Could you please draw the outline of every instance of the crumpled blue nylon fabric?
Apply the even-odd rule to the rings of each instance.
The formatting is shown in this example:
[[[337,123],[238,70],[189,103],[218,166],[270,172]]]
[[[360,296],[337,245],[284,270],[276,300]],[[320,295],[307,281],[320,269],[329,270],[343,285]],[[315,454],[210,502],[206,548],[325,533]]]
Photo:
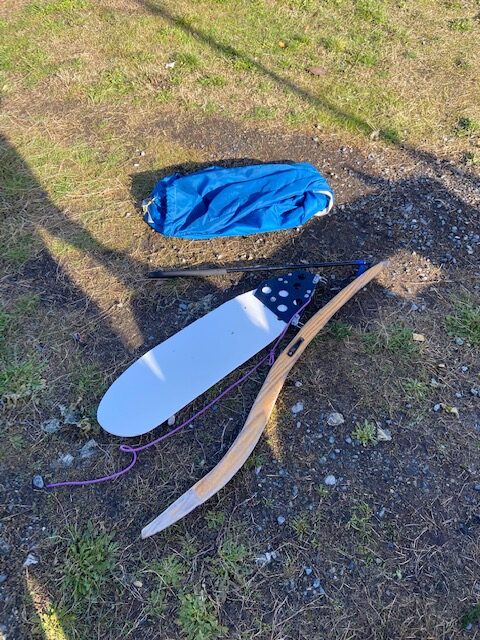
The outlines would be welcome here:
[[[282,164],[264,164],[230,168],[212,166],[187,175],[175,174],[165,177],[155,185],[151,198],[143,203],[144,219],[152,228],[166,236],[190,239],[205,239],[224,236],[240,236],[288,229],[301,226],[313,216],[327,214],[333,204],[333,192],[326,181],[314,166],[308,163],[286,163]]]

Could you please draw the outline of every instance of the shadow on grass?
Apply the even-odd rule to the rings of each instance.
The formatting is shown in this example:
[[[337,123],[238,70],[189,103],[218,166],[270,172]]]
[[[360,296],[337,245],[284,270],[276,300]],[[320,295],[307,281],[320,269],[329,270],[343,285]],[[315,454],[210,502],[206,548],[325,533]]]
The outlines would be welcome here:
[[[368,136],[374,133],[374,129],[363,119],[354,113],[340,108],[324,96],[318,96],[272,70],[254,58],[242,52],[228,43],[219,41],[200,29],[193,27],[189,21],[177,15],[172,14],[161,2],[154,2],[150,0],[134,0],[142,7],[154,15],[158,16],[206,45],[223,57],[240,60],[277,84],[280,89],[287,90],[295,94],[311,106],[318,108],[330,114],[340,126],[353,130]],[[396,145],[418,161],[437,166],[439,161],[434,154],[419,149],[405,142],[401,142],[396,132],[388,129],[378,131],[379,138],[388,143]],[[446,163],[441,166],[445,171],[470,180],[473,186],[480,187],[480,177],[471,172],[456,166]]]

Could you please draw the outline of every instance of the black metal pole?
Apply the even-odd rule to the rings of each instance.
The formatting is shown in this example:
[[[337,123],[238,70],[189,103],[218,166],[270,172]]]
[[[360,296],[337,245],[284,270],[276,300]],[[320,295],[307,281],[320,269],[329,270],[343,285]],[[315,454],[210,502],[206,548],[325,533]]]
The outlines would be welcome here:
[[[162,279],[178,277],[206,277],[224,275],[228,273],[245,272],[243,273],[255,272],[284,270],[283,271],[314,268],[323,268],[343,266],[356,266],[359,270],[364,269],[369,265],[368,261],[364,259],[359,260],[337,261],[330,261],[314,263],[300,264],[266,265],[259,265],[232,267],[167,270],[157,270],[146,273],[146,277],[153,279]]]

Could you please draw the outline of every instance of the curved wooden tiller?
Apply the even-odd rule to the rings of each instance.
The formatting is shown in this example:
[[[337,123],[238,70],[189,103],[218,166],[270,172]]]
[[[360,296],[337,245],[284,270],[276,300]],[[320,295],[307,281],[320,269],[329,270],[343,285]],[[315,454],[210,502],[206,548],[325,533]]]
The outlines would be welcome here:
[[[290,371],[308,345],[336,312],[383,270],[387,263],[383,262],[370,268],[342,290],[303,326],[273,364],[257,397],[250,411],[245,424],[227,453],[213,469],[144,528],[141,533],[142,538],[147,538],[171,526],[206,501],[224,487],[245,463],[253,450],[266,426],[278,396]]]

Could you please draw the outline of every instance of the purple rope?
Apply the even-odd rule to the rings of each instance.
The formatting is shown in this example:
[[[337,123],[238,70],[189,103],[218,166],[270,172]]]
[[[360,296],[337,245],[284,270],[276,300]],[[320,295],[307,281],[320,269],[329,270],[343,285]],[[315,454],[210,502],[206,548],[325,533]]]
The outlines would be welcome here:
[[[273,346],[263,358],[246,373],[224,390],[217,396],[184,422],[156,439],[144,445],[133,447],[129,445],[123,444],[119,446],[119,450],[124,453],[131,453],[132,459],[128,465],[119,471],[98,478],[80,481],[68,481],[46,484],[44,488],[48,489],[66,486],[82,486],[102,483],[113,480],[128,473],[134,466],[138,459],[138,453],[142,451],[150,448],[170,437],[191,423],[207,411],[226,395],[252,375],[259,367],[267,361],[270,366],[274,363],[276,356],[276,351],[280,343],[293,321],[306,307],[311,302],[311,296],[299,309],[297,313],[289,321],[275,342]]]

